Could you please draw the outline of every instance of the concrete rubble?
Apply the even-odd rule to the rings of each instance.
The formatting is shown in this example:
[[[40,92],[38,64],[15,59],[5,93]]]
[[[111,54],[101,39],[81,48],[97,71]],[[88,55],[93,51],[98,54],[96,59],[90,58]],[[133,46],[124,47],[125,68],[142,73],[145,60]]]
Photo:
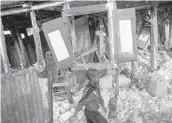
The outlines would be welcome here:
[[[124,81],[128,81],[123,83],[121,87],[120,85],[118,100],[117,105],[116,118],[114,119],[108,119],[108,112],[106,115],[100,107],[100,112],[107,118],[109,122],[110,123],[172,123],[172,60],[167,58],[167,62],[162,65],[160,70],[159,70],[155,73],[150,73],[142,69],[147,68],[143,65],[141,66],[139,62],[135,63],[136,68],[135,73],[143,72],[141,73],[145,75],[136,75],[134,76],[139,77],[139,81],[141,81],[143,85],[143,89],[139,89],[136,85],[131,87],[127,86],[132,82],[130,82],[125,78],[126,79],[122,78],[119,80]],[[54,102],[54,123],[68,123],[68,119],[73,113],[75,109],[75,107],[80,98],[81,98],[83,89],[74,95],[74,104],[69,104],[67,100],[60,102]],[[163,77],[164,79],[164,87],[163,96],[155,95],[157,94],[153,95],[146,89],[150,86],[154,86],[155,85],[151,85],[149,81],[152,76],[156,75],[156,74]],[[102,98],[103,96],[105,103],[105,105],[108,109],[108,104],[110,99],[112,95],[113,94],[112,89],[107,88],[102,90]],[[86,123],[86,120],[83,111],[78,112],[77,120],[74,122],[76,123]],[[157,91],[156,89],[152,91]],[[104,81],[106,81],[105,78]],[[139,66],[141,67],[136,67]],[[161,88],[156,88],[159,89]]]

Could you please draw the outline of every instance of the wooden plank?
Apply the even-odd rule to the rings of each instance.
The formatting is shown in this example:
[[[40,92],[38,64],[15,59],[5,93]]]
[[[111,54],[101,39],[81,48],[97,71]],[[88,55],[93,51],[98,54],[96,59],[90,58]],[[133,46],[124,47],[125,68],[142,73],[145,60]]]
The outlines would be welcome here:
[[[33,98],[32,85],[32,80],[33,82],[32,75],[32,71],[34,70],[30,70],[30,72],[28,72],[28,79],[27,77],[28,81],[26,82],[27,84],[29,95],[30,109],[30,111],[32,123],[36,122],[36,117],[35,106]]]
[[[32,115],[35,115],[31,112],[33,112],[33,101],[31,99],[31,93],[30,80],[30,76],[29,72],[26,72],[25,75],[25,83],[27,94],[27,101],[29,110],[28,111],[29,115],[28,113],[29,118],[29,122],[33,123],[34,121],[33,117],[35,117]]]
[[[10,86],[11,82],[10,84],[11,77],[9,75],[6,80],[6,86],[5,87],[6,91],[5,89],[6,93],[6,97],[7,95],[6,100],[7,110],[9,117],[9,119],[10,123],[13,122],[15,123],[16,122],[13,116],[14,110],[15,112],[14,102],[11,102],[15,100],[13,100],[13,96],[11,92]]]
[[[26,118],[25,113],[23,101],[22,97],[23,95],[21,84],[21,82],[20,78],[21,80],[20,76],[16,75],[15,76],[15,82],[16,86],[14,86],[15,91],[16,89],[17,96],[16,94],[17,98],[16,96],[18,105],[18,111],[19,109],[21,119],[21,123],[25,122]]]
[[[59,6],[65,3],[63,2],[48,2],[50,3],[46,3],[35,5],[31,6],[33,7],[23,8],[18,8],[7,10],[3,10],[0,14],[2,16],[4,16],[9,15],[22,13],[27,12],[34,10],[37,10],[47,8],[57,6]]]
[[[24,122],[29,123],[31,122],[30,112],[30,108],[28,102],[29,102],[28,97],[30,96],[28,90],[27,89],[26,80],[27,82],[26,78],[26,74],[28,73],[24,73],[20,76],[22,76],[23,87],[24,91],[24,100],[23,101],[25,105],[26,119],[27,121]],[[29,109],[29,110],[28,111],[28,109]]]
[[[9,121],[10,123],[10,117],[8,113],[7,100],[8,96],[6,92],[6,82],[8,82],[7,78],[6,77],[2,79],[1,84],[1,90],[2,88],[1,93],[2,93],[1,96],[2,104],[1,102],[2,106],[2,110],[1,108],[2,116],[2,121],[4,121],[8,123]]]
[[[13,113],[13,117],[14,117],[12,120],[12,122],[18,123],[22,123],[21,118],[21,114],[19,108],[18,99],[17,101],[18,97],[17,93],[16,82],[19,82],[14,79],[18,77],[16,76],[9,76],[10,80],[9,82],[9,86],[11,91],[11,104],[12,102],[11,107],[11,112]]]
[[[152,5],[146,5],[144,6],[132,7],[130,8],[133,8],[137,10],[139,10],[148,9],[152,7]]]
[[[75,55],[76,59],[78,59],[90,54],[91,53],[92,53],[98,50],[98,49],[97,45],[93,45],[87,48],[82,50],[81,53]]]
[[[27,101],[27,91],[25,85],[25,76],[26,75],[22,74],[18,77],[20,77],[20,81],[19,79],[20,82],[22,94],[21,97],[23,105],[23,109],[25,114],[25,123],[29,123],[30,119],[29,118],[29,113],[28,109],[29,109]]]
[[[35,79],[34,83],[36,88],[35,92],[36,90],[35,96],[36,94],[38,106],[38,109],[40,120],[41,123],[45,123],[44,115],[43,110],[42,98],[41,94],[41,90],[38,82],[39,82],[36,71],[33,72],[34,81]]]
[[[25,120],[22,121],[22,115],[19,98],[20,98],[18,92],[19,89],[21,89],[17,87],[18,81],[19,83],[18,76],[11,76],[12,78],[11,85],[10,83],[11,87],[12,95],[13,95],[12,99],[14,100],[13,104],[15,107],[16,121],[17,119],[16,123],[21,123]]]
[[[108,10],[108,8],[107,4],[100,4],[96,5],[91,5],[87,6],[75,7],[68,9],[64,9],[64,11],[67,15],[68,16],[74,16],[88,14],[94,13],[103,12]]]
[[[30,14],[31,21],[32,23],[33,31],[33,35],[35,43],[36,51],[37,58],[38,68],[39,69],[41,70],[41,66],[43,68],[45,68],[45,63],[43,55],[41,41],[40,37],[39,30],[36,19],[36,15],[34,11],[31,11]]]
[[[52,88],[53,82],[52,81],[53,77],[53,73],[55,69],[54,68],[55,63],[53,58],[51,52],[47,52],[45,56],[46,58],[48,73],[49,76],[48,81],[48,87],[49,95],[48,93],[49,99],[49,113],[50,123],[53,122],[53,98],[52,94],[53,94]]]
[[[30,72],[31,80],[31,95],[33,103],[34,109],[33,109],[35,114],[34,117],[34,122],[38,122],[39,123],[40,121],[40,119],[38,109],[38,104],[36,95],[36,91],[37,87],[36,89],[34,82],[35,82],[34,78],[35,80],[33,71]]]
[[[3,32],[4,32],[2,22],[2,18],[0,22],[1,28],[1,37],[0,46],[0,50],[2,61],[4,67],[5,73],[9,72],[10,68],[10,65],[7,53],[7,51],[5,39]]]
[[[159,38],[158,34],[158,30],[157,15],[157,7],[155,4],[154,8],[153,17],[153,22],[152,20],[153,24],[152,26],[151,30],[152,28],[153,40],[151,42],[152,51],[151,54],[151,67],[152,71],[153,71],[157,70],[158,66],[158,43],[159,39],[157,38]]]

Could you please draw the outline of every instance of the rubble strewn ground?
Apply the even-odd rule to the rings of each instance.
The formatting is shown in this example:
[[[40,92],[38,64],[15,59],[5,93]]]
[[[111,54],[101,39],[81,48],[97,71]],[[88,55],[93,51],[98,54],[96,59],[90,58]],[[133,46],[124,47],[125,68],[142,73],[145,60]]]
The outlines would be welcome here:
[[[138,79],[143,85],[141,89],[137,86],[136,85],[131,87],[127,86],[122,86],[119,90],[119,94],[117,106],[116,118],[114,119],[108,119],[108,115],[104,113],[102,109],[100,107],[100,111],[109,121],[109,123],[172,123],[172,61],[170,57],[169,58],[167,54],[165,54],[166,59],[167,62],[162,65],[161,66],[161,67],[157,72],[153,73],[148,72],[146,64],[142,63],[139,61],[135,63],[135,72],[137,73],[141,72],[140,76],[135,74],[136,75],[134,76],[140,78]],[[54,123],[66,123],[68,122],[68,118],[73,114],[75,106],[81,97],[82,95],[82,90],[81,90],[74,96],[74,100],[75,104],[71,105],[69,104],[67,100],[60,102],[54,102]],[[163,77],[165,82],[163,96],[161,97],[156,96],[152,96],[147,90],[147,87],[151,85],[149,85],[149,81],[151,77],[151,76],[156,75]],[[103,89],[102,94],[103,97],[105,101],[105,106],[108,107],[109,99],[111,98],[113,90],[107,89]],[[83,111],[80,111],[76,120],[75,123],[86,123],[85,117]],[[120,79],[122,80],[126,80],[126,78],[124,79]],[[123,77],[123,75],[120,76]]]

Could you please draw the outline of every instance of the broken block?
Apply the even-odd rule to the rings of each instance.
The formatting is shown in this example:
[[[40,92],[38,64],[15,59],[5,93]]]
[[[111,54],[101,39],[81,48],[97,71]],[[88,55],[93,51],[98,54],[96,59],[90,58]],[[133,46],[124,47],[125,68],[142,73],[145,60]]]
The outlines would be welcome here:
[[[105,89],[111,89],[112,87],[112,75],[107,75],[102,77],[101,76],[99,84],[100,88]]]
[[[67,121],[70,117],[71,115],[72,117],[72,113],[71,112],[67,112],[63,114],[62,113],[60,117],[63,121]]]
[[[148,91],[152,96],[156,96],[161,97],[164,95],[165,89],[165,84],[166,80],[161,76],[159,75],[155,75],[151,77],[149,81],[148,90]]]
[[[121,87],[128,86],[131,82],[131,80],[125,76],[123,75],[119,75],[119,86]]]

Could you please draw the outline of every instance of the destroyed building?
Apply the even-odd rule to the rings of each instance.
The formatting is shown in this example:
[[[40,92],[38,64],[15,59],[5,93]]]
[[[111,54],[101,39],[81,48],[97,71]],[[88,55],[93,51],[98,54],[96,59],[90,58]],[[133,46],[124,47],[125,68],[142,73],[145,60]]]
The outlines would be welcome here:
[[[100,74],[100,83],[101,93],[109,112],[104,113],[100,107],[100,112],[106,117],[109,123],[172,123],[172,1],[120,1],[116,0],[88,1],[67,0],[45,1],[1,1],[1,39],[0,43],[1,61],[1,119],[2,123],[69,123],[68,119],[74,112],[76,106],[82,95],[85,84],[88,81],[85,75],[87,68],[94,68],[98,70]],[[76,120],[72,123],[86,123],[86,119],[82,109],[78,114]]]

